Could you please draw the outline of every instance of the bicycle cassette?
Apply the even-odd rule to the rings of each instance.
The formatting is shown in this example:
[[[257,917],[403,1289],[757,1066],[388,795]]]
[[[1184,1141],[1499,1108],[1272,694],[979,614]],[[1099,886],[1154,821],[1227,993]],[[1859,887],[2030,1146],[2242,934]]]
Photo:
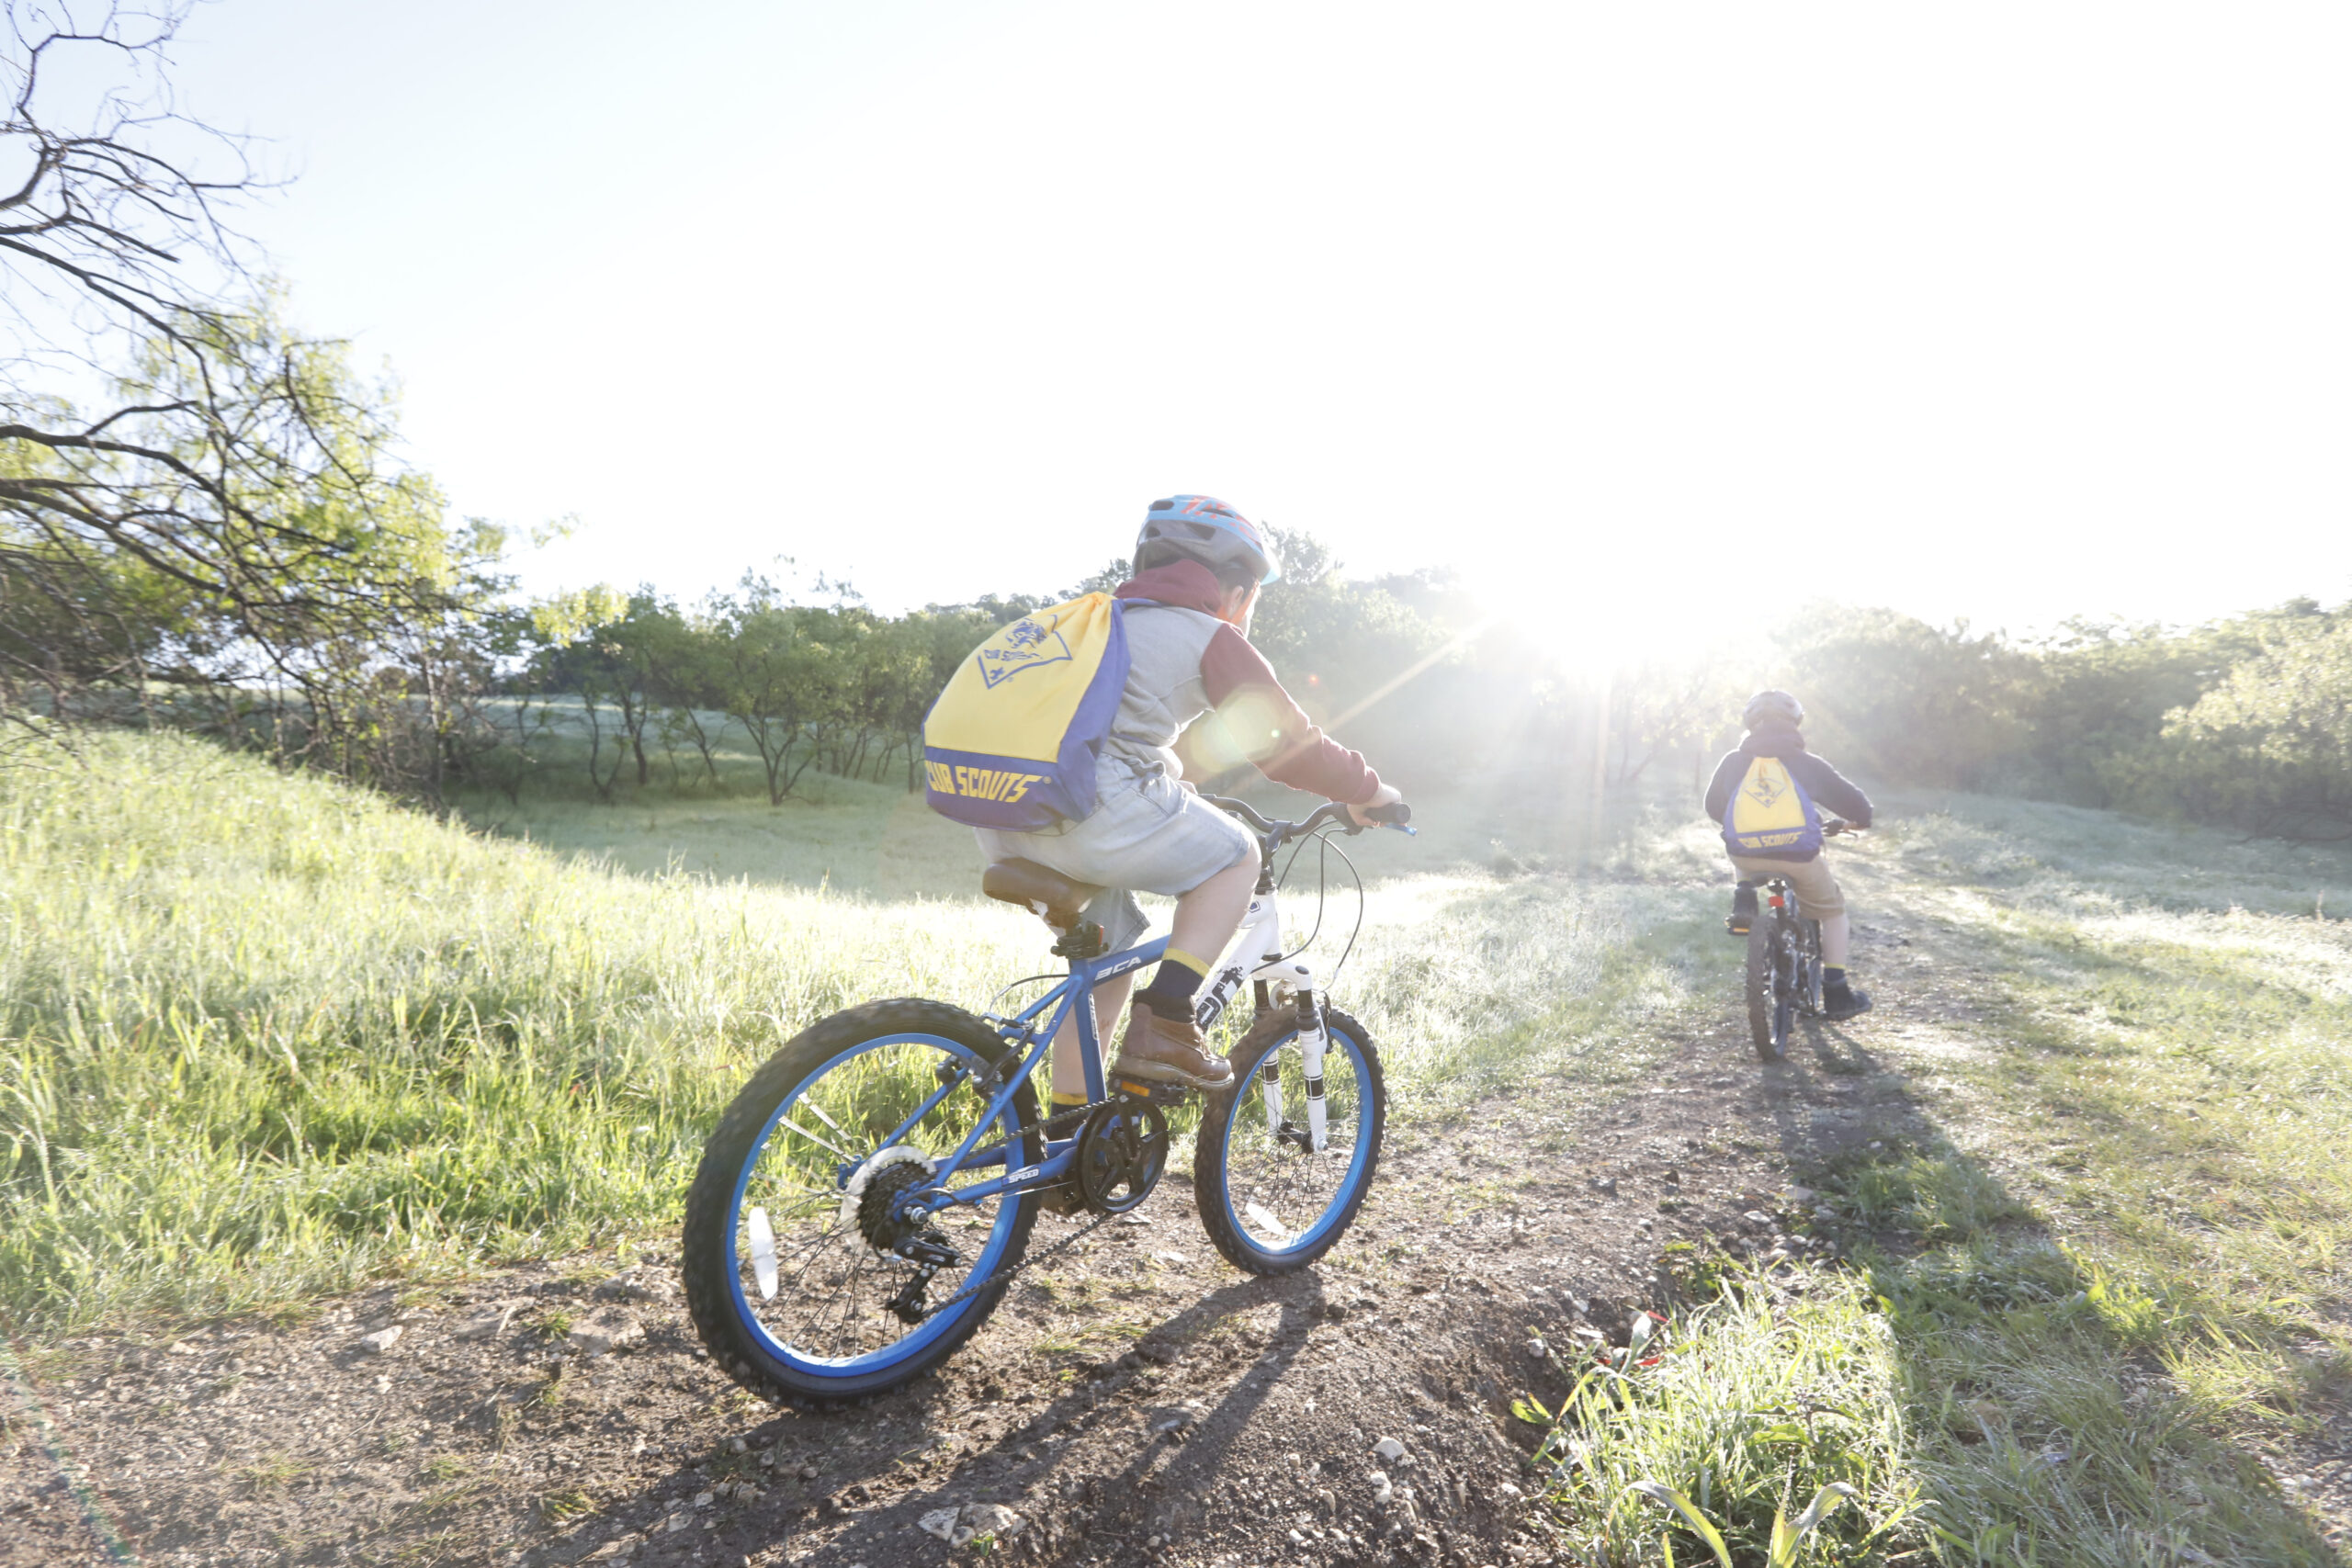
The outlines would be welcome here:
[[[1141,1205],[1165,1171],[1170,1142],[1166,1121],[1157,1104],[1132,1100],[1101,1106],[1089,1118],[1080,1134],[1074,1160],[1074,1180],[1086,1207],[1102,1214],[1123,1213]]]

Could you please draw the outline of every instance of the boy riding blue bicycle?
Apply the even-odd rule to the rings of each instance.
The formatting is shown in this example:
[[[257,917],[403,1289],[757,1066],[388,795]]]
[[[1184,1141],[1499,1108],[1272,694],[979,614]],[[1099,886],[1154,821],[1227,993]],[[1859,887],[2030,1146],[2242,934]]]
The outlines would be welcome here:
[[[1289,697],[1245,636],[1261,586],[1277,574],[1263,532],[1219,502],[1182,495],[1150,507],[1129,583],[1032,614],[996,633],[960,665],[926,722],[924,764],[932,806],[978,829],[985,893],[1043,915],[1070,971],[1040,998],[1006,1013],[910,998],[869,1002],[818,1021],[781,1046],[739,1091],[710,1137],[687,1201],[683,1256],[690,1312],[718,1366],[767,1396],[831,1405],[898,1386],[950,1357],[995,1308],[1018,1271],[1082,1239],[1092,1224],[1025,1259],[1035,1217],[1046,1207],[1104,1220],[1145,1201],[1167,1170],[1178,1118],[1194,1115],[1192,1185],[1203,1229],[1228,1262],[1261,1274],[1290,1273],[1321,1258],[1355,1219],[1378,1166],[1386,1103],[1380,1053],[1365,1029],[1331,1002],[1303,950],[1287,950],[1272,857],[1281,846],[1404,822],[1409,812],[1357,754],[1327,739]],[[1213,711],[1256,738],[1265,774],[1333,798],[1302,821],[1271,820],[1244,802],[1198,795],[1180,782],[1171,744],[1183,727]],[[1204,1030],[1247,984],[1257,1010],[1230,1063],[1211,1051]],[[1153,962],[1115,1063],[1104,1071],[1095,1020],[1124,1003],[1135,972]],[[1174,936],[1148,942],[1136,889],[1176,897]],[[1049,1053],[1055,1105],[1041,1111],[1033,1080]]]
[[[934,790],[933,806],[973,825],[989,862],[1027,861],[1102,891],[1081,913],[1102,927],[1111,949],[1131,947],[1147,927],[1136,890],[1177,897],[1169,949],[1135,1000],[1114,1073],[1205,1090],[1230,1084],[1230,1065],[1212,1052],[1195,1019],[1194,995],[1239,926],[1260,878],[1259,843],[1232,815],[1210,806],[1182,783],[1174,743],[1181,730],[1209,713],[1246,713],[1254,761],[1266,777],[1349,806],[1355,824],[1370,825],[1373,811],[1402,799],[1359,755],[1323,734],[1289,694],[1247,637],[1262,586],[1280,580],[1279,561],[1263,530],[1229,506],[1208,496],[1182,495],[1152,502],[1135,545],[1132,578],[1114,592],[1126,657],[1125,678],[1099,739],[1088,736],[1095,807],[1023,831],[990,825],[991,809]],[[1054,1055],[1054,1095],[1057,1105],[1084,1100],[1073,1023],[1065,1024]],[[1097,1017],[1116,1017],[1133,976],[1120,976],[1095,993]]]

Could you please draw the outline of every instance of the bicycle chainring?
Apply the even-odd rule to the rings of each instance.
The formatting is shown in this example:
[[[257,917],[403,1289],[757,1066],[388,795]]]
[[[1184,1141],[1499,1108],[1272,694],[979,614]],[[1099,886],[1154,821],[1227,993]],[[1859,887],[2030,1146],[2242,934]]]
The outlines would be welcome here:
[[[1166,1121],[1159,1107],[1148,1100],[1125,1099],[1099,1107],[1089,1118],[1080,1134],[1074,1162],[1075,1181],[1085,1206],[1098,1214],[1114,1214],[1134,1209],[1145,1201],[1166,1170],[1170,1142]]]

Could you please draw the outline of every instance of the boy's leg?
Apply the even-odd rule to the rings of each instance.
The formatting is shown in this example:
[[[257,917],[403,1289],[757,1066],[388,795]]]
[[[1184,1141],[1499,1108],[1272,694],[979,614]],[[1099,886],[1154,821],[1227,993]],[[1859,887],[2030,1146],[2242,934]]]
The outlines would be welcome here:
[[[1052,1057],[1053,1104],[1057,1111],[1086,1102],[1087,1091],[1075,1009],[1055,1035]],[[1108,1039],[1128,998],[1134,977],[1132,971],[1100,984],[1093,991],[1097,1042]]]
[[[1785,872],[1797,895],[1802,916],[1820,922],[1822,953],[1826,967],[1843,970],[1849,949],[1850,923],[1840,888],[1823,859],[1818,857],[1812,861],[1788,863]]]
[[[1178,898],[1170,947],[1149,983],[1136,995],[1119,1057],[1120,1066],[1136,1076],[1205,1089],[1221,1088],[1231,1080],[1231,1065],[1206,1049],[1206,1040],[1193,1021],[1194,999],[1209,967],[1213,966],[1238,930],[1256,886],[1261,862],[1253,840],[1240,858]]]
[[[1140,944],[1148,932],[1149,921],[1132,892],[1113,887],[1101,893],[1080,911],[1081,918],[1102,926],[1108,952],[1116,953]],[[1088,1095],[1075,1009],[1056,1033],[1052,1054],[1052,1109],[1057,1111],[1085,1103]],[[1134,984],[1134,971],[1099,984],[1093,992],[1094,1032],[1099,1047],[1110,1042]]]
[[[1801,913],[1820,922],[1824,970],[1823,1011],[1834,1021],[1866,1012],[1872,1006],[1867,993],[1852,987],[1846,970],[1850,943],[1850,920],[1838,885],[1826,864],[1824,856],[1808,863],[1793,863],[1790,878],[1798,894]]]
[[[1731,914],[1726,920],[1726,929],[1730,934],[1742,937],[1748,935],[1758,908],[1757,891],[1760,879],[1743,874],[1736,884]]]

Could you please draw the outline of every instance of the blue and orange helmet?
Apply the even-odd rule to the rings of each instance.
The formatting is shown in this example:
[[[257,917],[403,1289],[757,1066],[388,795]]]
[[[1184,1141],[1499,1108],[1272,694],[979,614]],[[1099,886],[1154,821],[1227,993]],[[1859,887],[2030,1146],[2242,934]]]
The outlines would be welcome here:
[[[1279,559],[1265,530],[1223,502],[1205,495],[1185,494],[1152,502],[1136,542],[1136,558],[1138,570],[1144,567],[1148,556],[1171,555],[1207,566],[1222,579],[1248,575],[1263,585],[1280,580]]]

